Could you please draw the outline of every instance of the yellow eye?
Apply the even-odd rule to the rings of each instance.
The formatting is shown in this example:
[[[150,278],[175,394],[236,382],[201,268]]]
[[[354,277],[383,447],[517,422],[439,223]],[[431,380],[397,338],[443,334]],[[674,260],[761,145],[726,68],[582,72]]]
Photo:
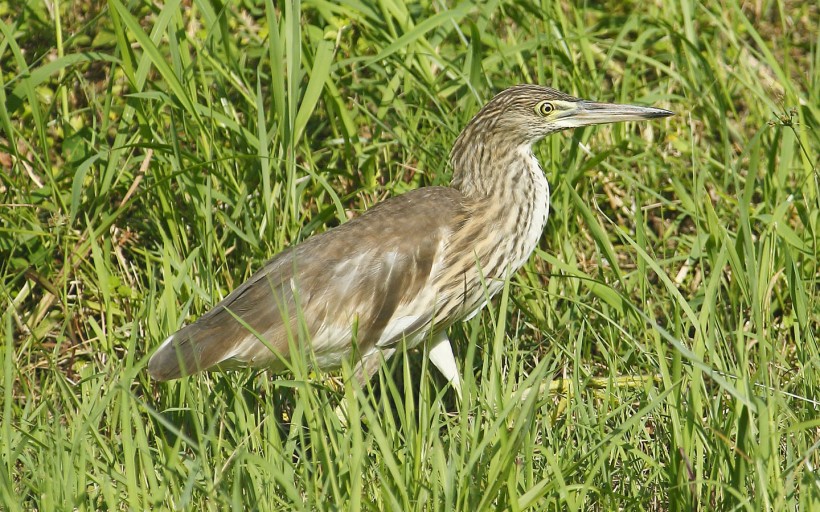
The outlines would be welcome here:
[[[547,101],[544,101],[537,104],[535,108],[535,112],[539,115],[544,116],[544,117],[548,115],[553,112],[555,108],[553,104]]]

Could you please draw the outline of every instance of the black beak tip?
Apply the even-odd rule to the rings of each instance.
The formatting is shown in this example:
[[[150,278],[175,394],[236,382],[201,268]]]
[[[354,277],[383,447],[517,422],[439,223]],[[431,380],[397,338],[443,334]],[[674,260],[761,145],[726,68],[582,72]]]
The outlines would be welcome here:
[[[675,115],[675,113],[671,111],[665,109],[655,108],[652,116],[650,117],[658,118],[669,117]]]

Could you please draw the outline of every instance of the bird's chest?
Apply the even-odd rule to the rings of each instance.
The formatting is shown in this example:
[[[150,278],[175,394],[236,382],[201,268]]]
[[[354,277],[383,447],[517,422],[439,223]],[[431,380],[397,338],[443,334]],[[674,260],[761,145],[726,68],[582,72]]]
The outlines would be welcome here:
[[[449,324],[452,318],[468,319],[482,307],[488,299],[501,290],[507,277],[516,272],[527,260],[537,245],[546,224],[549,208],[549,189],[547,181],[532,153],[525,148],[511,154],[511,160],[494,166],[496,172],[486,180],[491,184],[484,187],[484,193],[474,198],[471,207],[473,213],[453,235],[442,254],[441,269],[436,275],[436,298],[441,302],[438,324]]]
[[[527,161],[527,166],[518,172],[518,186],[513,190],[517,191],[509,201],[502,229],[508,232],[507,244],[509,253],[510,272],[515,272],[525,263],[539,242],[546,224],[549,211],[549,203],[550,195],[548,183],[536,159],[531,156]]]
[[[464,271],[447,280],[450,292],[441,295],[452,296],[462,318],[469,319],[486,304],[488,298],[493,296],[502,289],[507,277],[512,275],[526,262],[538,243],[546,224],[549,208],[549,186],[539,167],[538,173],[527,177],[528,181],[521,194],[513,198],[506,199],[498,198],[497,204],[488,209],[487,216],[492,220],[488,222],[486,217],[481,230],[482,234],[475,238],[466,250],[462,251],[467,256],[459,262]]]

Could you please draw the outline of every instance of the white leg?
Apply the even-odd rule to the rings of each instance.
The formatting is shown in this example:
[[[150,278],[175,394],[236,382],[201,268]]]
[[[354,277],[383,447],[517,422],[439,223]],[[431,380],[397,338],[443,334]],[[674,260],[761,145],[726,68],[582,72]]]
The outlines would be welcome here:
[[[429,350],[429,359],[450,383],[458,395],[460,401],[462,397],[460,377],[450,343],[445,331],[435,335]]]

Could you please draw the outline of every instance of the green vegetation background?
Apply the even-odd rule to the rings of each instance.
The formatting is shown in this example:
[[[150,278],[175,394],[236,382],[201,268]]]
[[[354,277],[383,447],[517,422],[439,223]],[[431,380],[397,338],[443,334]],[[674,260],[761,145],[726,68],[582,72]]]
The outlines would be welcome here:
[[[0,509],[11,510],[247,510],[819,510],[820,393],[818,260],[820,116],[820,7],[798,0],[601,2],[413,2],[357,0],[289,2],[234,0],[108,1],[1,1],[0,8]],[[334,376],[250,372],[197,376],[169,384],[152,383],[144,370],[147,356],[169,333],[199,316],[280,249],[339,223],[387,197],[421,186],[448,183],[447,153],[459,130],[492,94],[515,83],[541,83],[589,99],[654,105],[676,111],[675,117],[655,122],[591,128],[553,136],[536,148],[553,191],[551,216],[540,249],[486,312],[451,333],[466,380],[462,406],[419,354],[408,352],[383,369],[370,390],[353,389],[346,370]]]

